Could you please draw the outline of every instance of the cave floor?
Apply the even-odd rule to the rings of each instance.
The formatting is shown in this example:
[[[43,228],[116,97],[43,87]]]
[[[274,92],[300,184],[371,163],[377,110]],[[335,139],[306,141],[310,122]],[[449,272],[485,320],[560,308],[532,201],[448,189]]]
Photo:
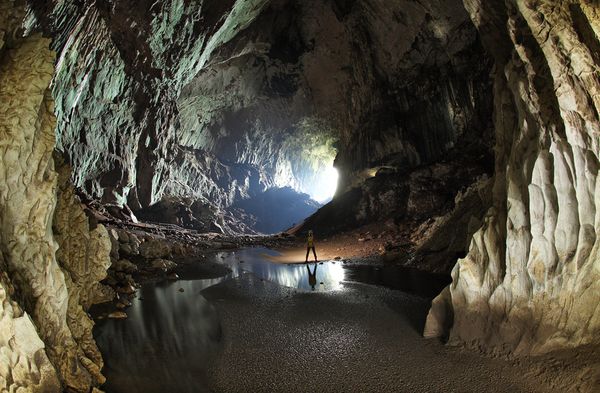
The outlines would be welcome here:
[[[191,271],[181,271],[182,281],[149,284],[142,286],[126,321],[101,321],[97,339],[107,363],[108,392],[161,392],[165,390],[183,392],[509,392],[558,392],[577,391],[578,383],[590,386],[589,378],[600,377],[589,370],[589,359],[582,358],[580,364],[572,362],[574,354],[566,353],[563,360],[551,355],[537,359],[512,359],[485,356],[475,351],[444,345],[436,340],[425,340],[421,335],[432,294],[423,297],[400,290],[362,283],[347,272],[344,281],[337,285],[337,272],[359,267],[326,262],[320,267],[316,292],[298,283],[306,281],[304,266],[275,264],[263,261],[266,269],[261,271],[251,255],[265,256],[264,251],[252,251],[246,255],[242,252],[220,252],[195,265]],[[233,273],[227,273],[223,263],[229,259]],[[291,277],[298,281],[286,286],[278,285]]]
[[[223,331],[223,350],[207,371],[210,390],[216,392],[489,392],[542,392],[561,391],[537,369],[537,375],[533,368],[524,369],[514,362],[486,357],[471,351],[445,346],[434,340],[424,340],[419,333],[424,321],[428,301],[402,292],[361,284],[346,284],[344,291],[324,292],[303,292],[258,280],[252,274],[245,274],[202,291],[207,300],[216,304]]]

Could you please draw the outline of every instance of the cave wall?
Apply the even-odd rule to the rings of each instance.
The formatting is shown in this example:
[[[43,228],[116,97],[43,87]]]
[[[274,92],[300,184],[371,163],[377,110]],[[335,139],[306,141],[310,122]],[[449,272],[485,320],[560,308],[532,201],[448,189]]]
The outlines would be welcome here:
[[[0,100],[11,105],[3,105],[0,112],[0,145],[2,149],[0,164],[0,175],[2,179],[0,210],[0,222],[2,230],[2,246],[0,250],[0,364],[0,390],[7,391],[22,387],[33,392],[52,391],[58,392],[60,388],[59,379],[45,351],[45,346],[36,329],[33,313],[23,307],[18,301],[21,297],[15,288],[7,271],[9,260],[16,259],[18,264],[25,252],[24,245],[30,237],[24,230],[22,220],[28,217],[21,218],[21,229],[17,229],[12,222],[12,215],[20,212],[19,199],[10,195],[7,180],[12,179],[13,187],[20,179],[21,165],[15,162],[21,151],[20,142],[24,142],[24,138],[17,139],[21,127],[26,129],[30,138],[40,129],[41,117],[47,117],[44,95],[51,73],[51,64],[45,64],[51,57],[49,53],[43,51],[35,64],[44,66],[39,70],[33,68],[28,75],[39,87],[20,86],[18,93],[36,93],[28,100],[27,95],[19,96],[8,89],[18,84],[21,77],[15,70],[19,60],[32,60],[36,57],[31,53],[48,43],[39,37],[33,38],[25,42],[19,42],[12,37],[19,33],[19,21],[24,17],[24,8],[16,6],[15,1],[1,1],[0,8]],[[29,153],[25,157],[31,155],[32,146],[28,145],[24,150]],[[21,188],[18,196],[22,196],[25,191]],[[17,176],[12,177],[15,170]]]
[[[178,142],[178,112],[175,101],[183,84],[201,68],[216,47],[229,40],[247,25],[261,9],[264,0],[248,0],[217,2],[195,2],[176,0],[167,2],[143,1],[132,7],[129,1],[96,2],[90,1],[49,1],[31,2],[33,20],[53,39],[53,48],[59,53],[53,87],[58,122],[57,148],[66,154],[73,169],[74,186],[105,203],[127,204],[134,209],[150,206],[167,194],[178,196],[190,196],[188,184],[179,185],[181,180],[194,174],[181,174],[187,167],[180,165]],[[214,188],[215,180],[210,179],[194,189],[195,197],[205,188]]]
[[[597,4],[591,1],[533,1],[510,0],[498,3],[464,0],[466,6],[496,64],[494,88],[496,140],[496,163],[492,208],[488,211],[483,227],[474,235],[467,258],[459,260],[452,273],[453,283],[435,300],[429,315],[425,336],[440,335],[450,326],[449,338],[451,342],[525,353],[540,353],[563,347],[600,343],[600,310],[597,297],[600,293],[599,216],[599,132],[600,86],[598,49],[600,33],[600,17]]]
[[[476,31],[460,3],[366,0],[338,1],[245,0],[201,3],[181,0],[165,2],[142,1],[133,10],[128,2],[52,1],[31,2],[33,19],[52,39],[58,58],[53,87],[58,121],[57,148],[66,154],[73,169],[74,186],[105,203],[128,204],[134,211],[173,197],[212,201],[218,209],[233,204],[231,195],[251,195],[273,186],[290,186],[309,193],[320,169],[337,157],[341,188],[354,185],[354,179],[362,180],[364,170],[377,166],[413,167],[437,161],[449,150],[473,140],[485,144],[491,108],[489,75],[490,64],[483,52]],[[249,172],[260,171],[260,183],[249,177],[224,188],[221,179],[238,177],[239,164],[246,165]],[[233,172],[214,179],[216,169]],[[258,189],[250,190],[244,184],[260,184]]]
[[[195,148],[208,149],[220,157],[261,165],[275,175],[275,183],[292,185],[309,194],[317,172],[310,170],[330,163],[331,157],[337,153],[335,164],[341,173],[340,190],[364,179],[361,172],[374,167],[388,165],[405,169],[438,161],[452,148],[471,143],[491,144],[491,85],[489,74],[491,65],[481,47],[476,30],[460,2],[414,1],[393,2],[374,0],[339,1],[302,1],[277,0],[271,2],[245,31],[215,51],[212,58],[184,89],[178,101],[181,123],[181,143]],[[310,146],[324,146],[322,151],[311,150]]]
[[[59,392],[67,388],[79,392],[88,392],[92,386],[102,384],[104,379],[100,372],[102,360],[91,335],[92,321],[85,312],[91,303],[101,298],[96,291],[101,289],[98,283],[106,274],[106,265],[110,262],[105,247],[108,241],[106,230],[100,226],[90,231],[81,206],[73,201],[67,204],[73,194],[72,186],[64,178],[60,181],[54,165],[55,129],[54,104],[49,87],[54,69],[55,53],[49,49],[50,40],[34,33],[24,38],[22,24],[25,11],[23,2],[4,0],[0,4],[0,101],[2,105],[0,113],[0,221],[0,295],[1,299],[0,325],[0,389],[10,391]],[[55,235],[57,229],[62,229],[62,234]]]

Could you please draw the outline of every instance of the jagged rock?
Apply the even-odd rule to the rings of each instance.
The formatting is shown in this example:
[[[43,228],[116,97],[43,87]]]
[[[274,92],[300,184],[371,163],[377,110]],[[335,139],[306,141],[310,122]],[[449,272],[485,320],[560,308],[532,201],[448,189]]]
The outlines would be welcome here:
[[[150,237],[145,239],[141,244],[139,248],[140,254],[143,257],[147,259],[157,259],[169,257],[171,254],[172,249],[171,245],[166,239],[162,239],[154,238]]]
[[[118,286],[116,290],[117,290],[118,293],[125,294],[127,295],[134,294],[136,290],[134,286],[130,283],[127,284],[123,286]]]
[[[468,255],[459,261],[452,272],[453,284],[435,300],[427,321],[426,332],[439,334],[449,319],[453,320],[449,341],[524,353],[542,353],[559,348],[600,343],[600,309],[597,304],[600,291],[600,259],[598,242],[600,199],[599,156],[600,114],[600,60],[597,55],[600,20],[597,6],[592,1],[562,1],[542,0],[535,3],[517,0],[496,3],[477,0],[465,0],[465,5],[495,60],[496,170],[493,191],[493,205],[486,215],[482,228],[473,236]]]
[[[111,260],[115,261],[119,259],[119,250],[120,246],[118,238],[118,234],[116,230],[114,228],[110,228],[109,230],[108,228],[110,243],[111,241],[111,252],[110,254]]]
[[[473,161],[470,157],[461,157],[461,151],[457,150],[448,155],[446,162],[423,166],[408,172],[387,173],[379,174],[365,181],[361,185],[340,194],[331,202],[323,207],[295,230],[302,231],[309,229],[319,228],[319,233],[326,234],[353,229],[369,223],[378,222],[385,223],[392,217],[392,222],[423,222],[435,217],[440,217],[455,211],[456,218],[473,217],[480,219],[489,204],[488,197],[485,201],[479,200],[479,205],[474,201],[468,204],[462,202],[460,195],[489,170],[478,160]],[[451,259],[456,257],[456,246],[451,245],[451,239],[446,243],[439,246],[448,249],[447,253],[440,253],[439,259]],[[356,241],[363,242],[372,240],[373,236],[369,234],[360,234]],[[467,247],[467,239],[462,240],[463,254]],[[479,193],[473,190],[474,199],[478,198]],[[487,155],[485,149],[478,154]]]
[[[167,187],[176,188],[180,197],[194,188],[177,183],[184,168],[180,170],[174,161],[177,152],[176,139],[178,110],[175,99],[190,77],[206,64],[215,48],[228,41],[247,26],[261,10],[266,0],[241,0],[217,13],[207,4],[195,2],[171,3],[146,0],[135,5],[140,13],[133,13],[130,2],[119,0],[105,6],[88,1],[72,2],[67,6],[50,0],[32,2],[33,13],[49,35],[56,37],[54,44],[60,59],[53,90],[59,124],[58,148],[66,152],[77,171],[73,176],[75,185],[107,203],[127,204],[135,210],[149,206],[161,199]],[[203,189],[218,188],[213,178],[204,176]],[[77,94],[70,94],[72,85],[78,86]],[[83,73],[81,64],[87,64]]]
[[[141,240],[134,234],[122,229],[121,229],[114,231],[118,237],[118,246],[119,254],[130,256],[134,256],[139,255],[140,251]]]
[[[156,259],[151,262],[151,269],[165,273],[167,273],[173,271],[177,266],[178,265],[174,262],[169,260],[163,259]]]
[[[138,266],[129,261],[125,259],[121,259],[111,265],[111,268],[117,272],[134,273],[138,271]]]
[[[81,320],[77,318],[78,313],[82,313],[81,304],[91,301],[95,296],[93,288],[78,289],[85,280],[67,278],[55,256],[57,244],[52,234],[52,219],[56,202],[57,177],[52,156],[55,121],[53,113],[53,102],[47,89],[53,73],[54,55],[48,48],[50,41],[37,36],[15,39],[8,50],[2,48],[3,61],[0,70],[0,144],[4,147],[0,156],[0,218],[3,257],[14,284],[19,287],[20,300],[25,311],[30,315],[38,333],[45,346],[45,350],[64,387],[79,392],[87,392],[98,380],[97,366],[87,368],[92,364],[102,364],[91,338],[91,321],[86,317]],[[40,358],[34,362],[43,362],[44,355],[38,350],[40,346],[31,338],[31,347],[24,354]],[[99,228],[95,235],[100,245],[103,234]],[[64,264],[77,271],[78,261],[73,261],[74,265]],[[56,390],[51,381],[45,391]],[[24,324],[24,335],[32,330]],[[48,378],[48,368],[44,368],[44,377]],[[23,362],[35,363],[23,358]],[[27,377],[23,373],[18,379]]]
[[[457,259],[465,256],[474,233],[481,227],[483,218],[491,203],[491,192],[492,182],[490,178],[484,175],[465,190],[458,193],[455,198],[453,209],[444,215],[436,217],[433,222],[426,222],[412,234],[414,251],[412,261],[418,264],[419,268],[431,271],[450,272]]]

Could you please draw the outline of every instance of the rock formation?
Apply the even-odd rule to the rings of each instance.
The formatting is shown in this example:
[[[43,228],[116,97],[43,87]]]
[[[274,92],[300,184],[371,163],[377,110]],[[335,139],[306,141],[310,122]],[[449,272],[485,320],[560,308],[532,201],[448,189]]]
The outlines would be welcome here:
[[[590,1],[533,1],[512,0],[498,3],[466,0],[465,5],[495,61],[495,89],[496,165],[493,194],[493,205],[487,213],[483,227],[474,235],[468,255],[459,261],[452,273],[453,283],[434,303],[428,319],[425,335],[438,335],[451,325],[450,341],[524,353],[542,353],[558,348],[600,343],[600,259],[597,235],[600,223],[598,214],[600,185],[598,176],[600,95],[599,58],[600,17],[597,3]]]
[[[32,3],[33,13],[39,26],[54,38],[53,46],[59,54],[53,87],[58,123],[56,148],[66,153],[75,170],[73,176],[74,185],[106,203],[128,204],[134,209],[146,207],[160,200],[168,189],[170,196],[193,196],[197,198],[212,196],[198,191],[214,189],[216,179],[208,176],[195,177],[198,173],[209,172],[213,167],[210,158],[194,160],[198,163],[194,166],[184,152],[180,152],[177,144],[178,112],[175,100],[186,81],[204,65],[214,48],[230,39],[260,11],[263,0],[236,1],[231,8],[183,1],[164,2],[144,1],[137,4],[134,11],[127,0],[103,4],[95,2],[62,2],[46,1]],[[184,176],[193,177],[196,184],[180,183]],[[191,173],[182,175],[188,169]]]
[[[97,283],[105,274],[109,246],[107,232],[100,227],[90,232],[82,209],[74,201],[67,181],[61,180],[59,202],[57,210],[57,174],[54,168],[55,124],[53,101],[48,87],[53,74],[55,54],[49,50],[50,41],[38,35],[22,38],[22,21],[25,14],[22,4],[4,0],[0,6],[4,20],[0,20],[2,65],[0,69],[0,142],[3,147],[0,162],[0,220],[0,236],[2,312],[2,366],[0,373],[1,388],[11,391],[25,388],[34,391],[61,391],[63,387],[86,393],[92,386],[104,382],[100,371],[102,360],[91,335],[92,322],[84,311],[95,299],[94,291],[99,288]]]

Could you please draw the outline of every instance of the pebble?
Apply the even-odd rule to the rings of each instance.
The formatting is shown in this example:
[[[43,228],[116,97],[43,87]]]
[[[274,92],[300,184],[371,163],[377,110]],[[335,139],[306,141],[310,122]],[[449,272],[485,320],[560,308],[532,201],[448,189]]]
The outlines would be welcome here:
[[[184,292],[184,289],[183,288],[179,288],[178,292],[179,291],[180,292]]]

